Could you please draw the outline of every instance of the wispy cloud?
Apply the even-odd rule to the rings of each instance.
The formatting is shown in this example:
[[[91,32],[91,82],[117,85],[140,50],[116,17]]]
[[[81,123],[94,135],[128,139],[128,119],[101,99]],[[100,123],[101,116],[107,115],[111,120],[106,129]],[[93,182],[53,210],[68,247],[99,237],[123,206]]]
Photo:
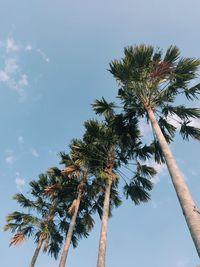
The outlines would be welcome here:
[[[17,189],[21,192],[23,189],[25,185],[25,179],[21,177],[20,173],[18,172],[16,172],[16,177],[15,181]]]
[[[167,168],[166,164],[157,164],[156,162],[152,161],[148,163],[150,164],[149,165],[154,168],[157,172],[157,174],[152,178],[152,182],[156,184],[156,183],[160,182],[161,177],[166,175],[167,173]]]
[[[16,158],[14,154],[13,150],[7,149],[5,152],[5,162],[10,165],[11,165],[15,162]]]
[[[50,60],[47,56],[45,52],[40,49],[35,50],[40,54],[43,59],[48,63]]]
[[[26,51],[30,51],[33,50],[32,46],[30,45],[26,45],[25,48]]]
[[[24,142],[24,140],[23,136],[19,136],[18,138],[18,142],[21,144],[25,143]]]
[[[3,82],[7,82],[9,80],[9,76],[8,75],[4,70],[0,70],[0,81]]]
[[[0,40],[0,45],[1,53],[4,59],[3,65],[4,66],[0,68],[0,82],[4,83],[7,87],[15,91],[19,94],[22,99],[24,98],[25,89],[28,87],[29,83],[29,78],[27,73],[22,69],[21,64],[21,59],[25,56],[24,51],[31,52],[36,52],[44,61],[48,63],[49,59],[45,52],[39,48],[33,48],[33,46],[29,44],[27,45],[23,45],[18,43],[11,37],[10,37],[5,40]]]
[[[8,38],[6,41],[5,46],[7,54],[8,53],[15,52],[19,50],[20,48],[20,46],[15,42],[13,38]],[[3,46],[3,43],[2,44]]]
[[[7,155],[5,159],[6,163],[11,164],[13,164],[15,160],[15,157],[13,155],[9,155],[8,157]]]
[[[30,152],[33,156],[37,158],[38,156],[39,158],[39,154],[35,148],[31,148],[30,151]]]
[[[168,116],[167,121],[176,127],[178,128],[176,129],[180,129],[181,125],[181,121],[179,117],[178,116],[174,114],[175,115],[172,115]],[[190,121],[189,125],[195,127],[200,128],[200,119],[192,118],[189,119]]]
[[[12,56],[9,56],[5,58],[4,63],[4,67],[0,69],[0,82],[4,82],[8,88],[9,88],[16,91],[17,93],[21,95],[24,93],[24,89],[28,86],[28,78],[27,74],[23,73],[20,66],[19,59],[16,58]]]

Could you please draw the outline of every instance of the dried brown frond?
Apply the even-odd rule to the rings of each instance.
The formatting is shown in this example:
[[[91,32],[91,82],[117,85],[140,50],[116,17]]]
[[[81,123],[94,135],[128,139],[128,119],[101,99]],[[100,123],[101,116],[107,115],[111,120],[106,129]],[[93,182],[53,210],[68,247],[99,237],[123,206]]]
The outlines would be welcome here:
[[[49,242],[49,236],[47,236],[47,239],[46,237],[45,242],[43,248],[43,252],[46,252],[48,248]]]
[[[17,233],[12,237],[10,241],[9,246],[14,245],[18,245],[22,244],[25,240],[25,236],[23,232],[18,232],[20,233]]]
[[[55,185],[45,187],[44,192],[45,190],[45,193],[50,195],[54,195],[58,192],[57,191],[61,189],[61,185],[57,184],[53,184]]]
[[[79,171],[79,167],[76,165],[71,165],[69,166],[64,168],[64,170],[62,170],[62,173],[68,175],[75,173],[73,172],[78,172]]]
[[[172,68],[171,63],[169,62],[163,61],[161,62],[157,62],[153,64],[152,65],[151,77],[155,80],[161,80],[165,78],[169,75],[170,75]]]

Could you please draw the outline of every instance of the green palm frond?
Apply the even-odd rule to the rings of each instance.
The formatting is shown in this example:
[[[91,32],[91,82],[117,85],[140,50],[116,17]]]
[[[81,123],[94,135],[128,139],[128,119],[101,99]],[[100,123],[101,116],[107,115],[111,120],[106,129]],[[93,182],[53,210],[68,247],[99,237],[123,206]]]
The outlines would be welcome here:
[[[188,88],[186,87],[183,92],[188,100],[193,100],[198,99],[198,97],[200,93],[200,83],[192,87]]]
[[[83,222],[87,227],[89,232],[90,231],[91,231],[94,226],[95,221],[94,220],[91,215],[87,212],[83,215]]]
[[[200,129],[193,126],[191,126],[188,124],[192,122],[190,121],[185,121],[185,122],[181,124],[180,133],[183,138],[184,139],[188,140],[189,138],[190,137],[191,137],[200,141]]]
[[[126,184],[124,187],[124,193],[127,199],[128,198],[130,197],[131,199],[135,204],[135,205],[139,205],[142,202],[146,202],[150,200],[150,195],[145,189],[142,185],[140,185],[135,182],[131,182],[130,184]]]
[[[184,59],[180,59],[176,66],[175,70],[174,71],[174,75],[175,81],[176,79],[175,85],[181,85],[181,87],[186,84],[184,83],[187,82],[197,77],[197,71],[199,67],[200,63],[200,60],[198,60],[191,58],[182,58]]]
[[[38,218],[30,214],[20,212],[16,211],[15,212],[8,214],[6,218],[6,221],[9,223],[13,221],[17,223],[19,223],[24,222],[22,223],[26,224],[30,223],[36,225],[41,221],[39,220],[38,219]]]
[[[150,178],[156,175],[157,173],[155,169],[153,167],[145,165],[146,164],[140,164],[138,161],[137,164],[137,174],[144,176],[148,178]]]
[[[108,103],[102,96],[102,99],[100,100],[95,100],[93,104],[92,103],[93,110],[94,110],[96,114],[104,115],[106,118],[110,118],[113,117],[114,113],[114,108],[116,107],[114,103],[115,102],[112,102]]]
[[[69,154],[64,153],[66,152],[61,152],[60,151],[59,156],[61,160],[60,159],[60,164],[65,164],[67,166],[71,164],[72,162],[72,160]]]
[[[176,127],[168,122],[167,120],[162,117],[160,117],[158,121],[159,125],[160,125],[161,129],[163,129],[167,131],[171,137],[172,138],[174,137],[176,129]]]
[[[141,142],[137,144],[134,149],[134,153],[137,159],[138,157],[141,160],[146,160],[151,158],[154,152],[154,148],[150,145],[151,146],[146,145],[142,146],[141,143]]]
[[[52,178],[56,176],[61,176],[61,170],[59,168],[55,167],[50,167],[49,169],[48,167],[47,174],[50,176],[52,176]]]
[[[179,59],[180,55],[180,51],[178,47],[176,46],[170,46],[167,50],[165,55],[164,57],[164,61],[171,62],[169,63],[174,63]]]
[[[22,194],[15,194],[13,198],[13,199],[17,201],[20,205],[21,206],[24,208],[34,208],[36,207],[34,202],[27,198]]]
[[[196,108],[187,108],[183,105],[177,106],[173,106],[167,105],[163,108],[162,112],[165,116],[166,118],[169,115],[176,115],[182,120],[193,118],[200,118],[200,109]]]
[[[154,151],[154,156],[155,162],[160,163],[158,164],[165,163],[165,159],[160,146],[158,141],[156,140],[154,140],[151,145],[151,146]]]

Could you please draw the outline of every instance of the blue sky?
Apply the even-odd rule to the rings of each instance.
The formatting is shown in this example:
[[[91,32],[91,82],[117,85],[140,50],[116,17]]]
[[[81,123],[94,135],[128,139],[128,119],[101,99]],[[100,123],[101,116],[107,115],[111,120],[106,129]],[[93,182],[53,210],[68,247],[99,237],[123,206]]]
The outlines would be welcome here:
[[[102,96],[112,101],[116,93],[117,85],[107,70],[109,62],[113,59],[121,57],[125,46],[143,43],[155,45],[164,49],[173,43],[180,47],[183,56],[200,57],[199,42],[200,19],[199,15],[200,3],[196,0],[178,0],[170,1],[164,0],[138,1],[134,0],[70,1],[65,0],[50,1],[44,0],[24,1],[1,0],[0,19],[0,122],[1,126],[0,137],[0,201],[1,205],[0,224],[1,230],[5,222],[5,216],[18,208],[12,198],[13,194],[21,191],[27,193],[28,183],[49,167],[58,165],[58,152],[67,148],[68,144],[73,137],[82,137],[84,120],[94,117],[90,107],[93,100]],[[107,267],[135,266],[162,267],[197,267],[199,261],[181,212],[167,172],[164,166],[160,168],[150,203],[135,207],[130,201],[125,201],[110,220],[108,236]],[[200,185],[199,143],[194,141],[187,143],[177,138],[172,148],[196,202],[200,205],[199,189]],[[23,267],[28,266],[34,250],[34,243],[28,239],[23,245],[9,248],[8,243],[11,234],[0,231],[1,263],[3,267],[18,266]],[[69,257],[68,267],[92,267],[96,265],[100,226],[98,218],[95,227],[87,241],[83,240],[76,250],[71,249]],[[40,254],[36,267],[55,267],[59,264],[46,255]],[[194,104],[199,107],[199,100]]]

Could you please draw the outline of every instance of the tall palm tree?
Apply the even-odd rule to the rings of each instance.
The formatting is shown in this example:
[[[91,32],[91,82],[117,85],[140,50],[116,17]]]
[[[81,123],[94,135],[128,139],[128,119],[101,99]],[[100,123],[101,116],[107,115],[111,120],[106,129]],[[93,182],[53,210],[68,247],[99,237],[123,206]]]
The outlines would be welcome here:
[[[60,213],[57,201],[51,202],[52,201],[43,198],[42,191],[44,194],[44,186],[49,185],[48,176],[41,174],[39,177],[39,181],[34,181],[30,182],[32,194],[32,198],[29,199],[22,194],[17,194],[13,197],[22,207],[28,210],[27,213],[15,211],[8,215],[6,219],[7,223],[4,228],[5,231],[9,230],[13,233],[15,233],[10,242],[10,245],[14,245],[21,244],[25,239],[27,237],[33,236],[37,245],[33,256],[31,260],[30,267],[34,267],[38,256],[40,251],[42,247],[44,252],[48,251],[55,258],[57,258],[62,242],[62,237],[58,228],[55,221],[57,217],[57,213]]]
[[[99,122],[95,120],[90,120],[85,123],[86,132],[85,133],[83,139],[85,141],[88,152],[89,151],[87,160],[91,170],[98,179],[102,180],[104,185],[103,208],[103,212],[101,218],[102,220],[98,254],[97,267],[104,267],[105,265],[107,233],[108,225],[108,221],[111,205],[111,200],[112,190],[116,190],[114,191],[117,192],[118,182],[118,177],[117,172],[119,167],[122,160],[126,161],[127,159],[126,150],[122,147],[122,143],[121,139],[117,133],[111,125],[112,124],[108,125],[108,123],[114,115],[110,114],[106,116],[107,124]],[[131,196],[132,200],[137,204],[141,203],[140,202],[149,200],[149,195],[148,191],[152,190],[152,184],[146,176],[153,176],[155,173],[154,169],[147,166],[140,165],[140,171],[138,166],[137,171],[130,184],[126,184],[124,188],[127,197]],[[134,140],[138,138],[136,130],[131,136]],[[147,172],[140,172],[146,167]]]
[[[66,264],[68,254],[70,245],[72,241],[73,234],[76,229],[78,222],[83,221],[86,228],[85,237],[87,237],[88,233],[93,227],[94,221],[91,215],[95,209],[92,209],[92,199],[87,197],[87,194],[91,186],[88,180],[89,174],[84,154],[79,151],[77,154],[77,147],[82,149],[84,152],[84,143],[80,140],[74,139],[71,143],[70,147],[71,149],[70,154],[60,153],[61,159],[61,163],[66,165],[62,173],[65,177],[74,182],[74,189],[73,200],[68,210],[69,215],[70,213],[70,222],[66,237],[65,243],[62,254],[60,260],[59,267],[64,267]]]
[[[64,208],[66,216],[70,221],[69,225],[66,228],[65,219],[61,222],[62,233],[66,236],[64,248],[60,259],[59,266],[64,266],[66,265],[70,244],[76,246],[79,239],[83,237],[88,237],[90,231],[94,225],[94,220],[92,215],[97,211],[101,217],[102,213],[102,205],[103,207],[102,198],[103,194],[99,193],[102,189],[99,184],[94,181],[92,177],[91,167],[89,167],[88,152],[86,144],[82,140],[74,139],[70,145],[70,153],[68,154],[61,152],[60,154],[61,160],[61,164],[65,164],[64,170],[61,171],[62,176],[67,183],[67,188],[61,187],[56,184],[46,188],[46,193],[50,195],[54,198],[55,193],[61,201],[60,197],[63,198],[62,202],[67,203],[67,208]],[[117,196],[117,192],[113,190],[111,197],[111,208],[118,205],[120,201]],[[60,176],[60,170],[54,167],[49,169],[48,173],[55,176],[57,172]]]
[[[200,141],[200,129],[192,126],[191,121],[200,117],[200,110],[196,108],[191,108],[184,105],[176,105],[177,98],[182,101],[184,96],[189,100],[193,100],[197,99],[200,92],[200,83],[194,85],[194,80],[198,74],[198,69],[200,65],[200,60],[180,57],[180,50],[175,46],[170,46],[164,55],[161,50],[155,49],[152,46],[140,45],[133,47],[128,47],[124,49],[124,57],[120,60],[115,60],[110,63],[110,71],[119,84],[118,96],[123,104],[123,111],[127,116],[140,119],[146,117],[151,123],[153,131],[155,135],[155,142],[151,144],[156,148],[156,152],[157,160],[165,160],[179,201],[198,254],[200,258],[200,218],[198,210],[189,190],[170,149],[169,144],[174,139],[175,131],[180,128],[180,133],[184,140],[191,137]],[[171,122],[175,119],[178,125]]]

